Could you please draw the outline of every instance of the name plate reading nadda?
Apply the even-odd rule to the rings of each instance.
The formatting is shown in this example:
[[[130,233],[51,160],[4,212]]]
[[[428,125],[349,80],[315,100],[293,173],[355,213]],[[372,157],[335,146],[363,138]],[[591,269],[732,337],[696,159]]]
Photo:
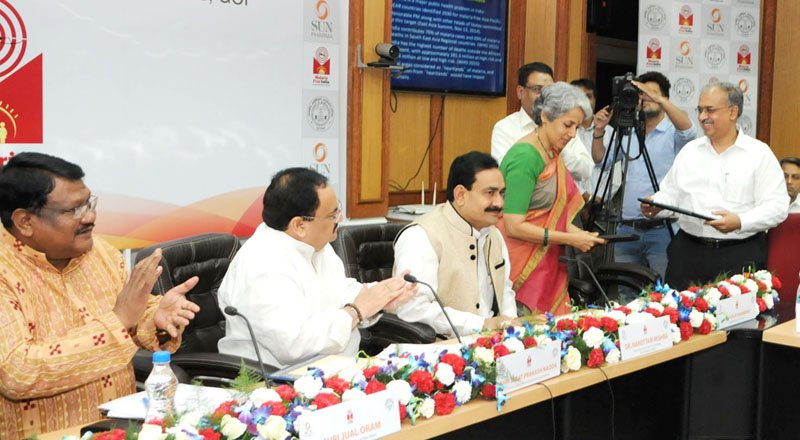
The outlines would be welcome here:
[[[671,337],[669,316],[664,316],[639,323],[626,325],[619,328],[621,360],[625,361],[633,359],[658,351],[670,348],[673,346]]]
[[[497,359],[497,383],[503,385],[505,392],[511,392],[532,384],[541,382],[560,374],[560,361],[561,343],[557,342],[540,347],[533,347],[520,352],[503,356]]]
[[[758,315],[759,311],[756,299],[756,293],[753,292],[745,294],[730,297],[720,300],[716,311],[719,318],[719,329],[724,329],[754,318]]]
[[[388,391],[381,391],[365,397],[331,406],[309,413],[305,413],[300,420],[301,424],[298,429],[301,439],[335,440],[362,440],[379,438],[400,431],[400,416],[397,398]]]

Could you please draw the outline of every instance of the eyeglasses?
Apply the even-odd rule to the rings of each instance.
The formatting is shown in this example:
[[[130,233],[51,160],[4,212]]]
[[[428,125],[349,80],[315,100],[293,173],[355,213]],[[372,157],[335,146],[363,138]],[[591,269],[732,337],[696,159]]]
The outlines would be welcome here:
[[[337,223],[342,220],[342,206],[340,201],[337,208],[333,213],[328,215],[319,217],[311,216],[302,216],[303,219],[307,221],[313,221],[317,219],[328,219],[333,221]]]
[[[89,211],[95,211],[97,204],[98,200],[98,196],[92,194],[87,201],[80,205],[70,209],[66,209],[43,206],[42,209],[49,209],[53,210],[58,211],[63,214],[70,213],[74,219],[80,219],[84,217]]]
[[[708,114],[709,115],[711,115],[720,110],[721,110],[733,107],[733,105],[727,105],[729,106],[721,107],[699,107],[699,106],[695,108],[696,113],[699,115],[703,114],[704,112]]]
[[[543,85],[536,85],[528,86],[530,85],[526,85],[522,87],[534,93],[541,93],[541,92],[544,87]]]

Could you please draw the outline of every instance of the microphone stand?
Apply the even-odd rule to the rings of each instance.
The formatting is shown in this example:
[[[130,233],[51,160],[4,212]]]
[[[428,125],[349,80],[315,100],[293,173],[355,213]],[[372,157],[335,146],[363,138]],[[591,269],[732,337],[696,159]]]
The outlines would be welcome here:
[[[261,355],[253,329],[247,317],[246,317],[238,312],[237,308],[230,306],[226,306],[224,309],[224,313],[230,316],[237,316],[243,319],[249,331],[256,355],[258,360],[262,375],[265,381],[269,380],[268,376],[265,370]]]
[[[578,264],[583,266],[588,272],[603,298],[605,299],[606,305],[610,305],[610,301],[606,293],[597,279],[589,265],[583,261],[577,258],[572,258],[565,255],[557,258],[561,262],[574,262]]]
[[[446,319],[458,341],[462,345],[464,345],[459,334],[446,311],[444,306],[434,288],[429,284],[418,279],[409,273],[404,276],[404,280],[408,282],[421,284],[429,288],[440,307]]]

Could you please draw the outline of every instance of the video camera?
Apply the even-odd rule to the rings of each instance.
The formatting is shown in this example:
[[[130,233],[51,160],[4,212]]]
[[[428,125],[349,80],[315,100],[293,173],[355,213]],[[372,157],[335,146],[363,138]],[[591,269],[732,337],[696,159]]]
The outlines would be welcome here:
[[[629,72],[624,75],[613,77],[612,82],[612,102],[611,109],[613,113],[610,123],[612,127],[619,129],[635,127],[637,119],[636,116],[636,109],[639,102],[639,89],[630,82],[634,79],[633,73]]]

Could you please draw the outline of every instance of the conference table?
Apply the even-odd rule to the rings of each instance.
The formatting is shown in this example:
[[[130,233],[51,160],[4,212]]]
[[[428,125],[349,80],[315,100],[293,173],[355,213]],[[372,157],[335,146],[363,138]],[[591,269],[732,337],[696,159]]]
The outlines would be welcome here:
[[[757,414],[757,439],[796,439],[799,435],[793,424],[794,416],[800,412],[800,381],[797,376],[800,371],[800,333],[796,333],[796,321],[793,319],[763,331],[762,345],[760,354],[759,387]]]
[[[573,406],[585,408],[585,401],[574,402],[569,399],[583,392],[594,394],[593,387],[607,387],[606,380],[617,381],[643,374],[653,373],[643,379],[650,382],[652,376],[663,376],[663,372],[656,370],[661,366],[677,361],[681,363],[678,369],[682,369],[687,356],[726,342],[727,332],[716,331],[706,335],[697,335],[670,348],[635,359],[600,368],[583,368],[513,392],[499,413],[496,400],[485,400],[479,397],[460,407],[455,408],[452,414],[417,420],[413,426],[409,420],[404,421],[401,431],[386,438],[429,438],[449,435],[455,438],[485,438],[488,431],[495,436],[513,437],[525,431],[537,433],[547,438],[552,437],[553,413],[558,405],[559,438],[587,438],[579,431],[569,434],[576,427],[570,425],[584,422],[563,415]],[[78,435],[81,427],[73,427],[37,436],[39,440],[59,440],[65,435]],[[593,432],[605,432],[612,424],[608,416],[596,419],[598,426],[592,427]],[[682,385],[667,385],[680,402],[685,396]],[[604,402],[588,411],[608,413]],[[641,392],[642,404],[652,401],[653,397]],[[619,419],[614,422],[623,427],[627,421]],[[532,416],[529,412],[532,408],[537,414]],[[525,426],[520,426],[519,419],[523,420]],[[589,407],[597,405],[590,401]],[[497,428],[498,423],[506,428]],[[618,434],[617,439],[626,437]],[[510,416],[514,419],[504,419]]]

